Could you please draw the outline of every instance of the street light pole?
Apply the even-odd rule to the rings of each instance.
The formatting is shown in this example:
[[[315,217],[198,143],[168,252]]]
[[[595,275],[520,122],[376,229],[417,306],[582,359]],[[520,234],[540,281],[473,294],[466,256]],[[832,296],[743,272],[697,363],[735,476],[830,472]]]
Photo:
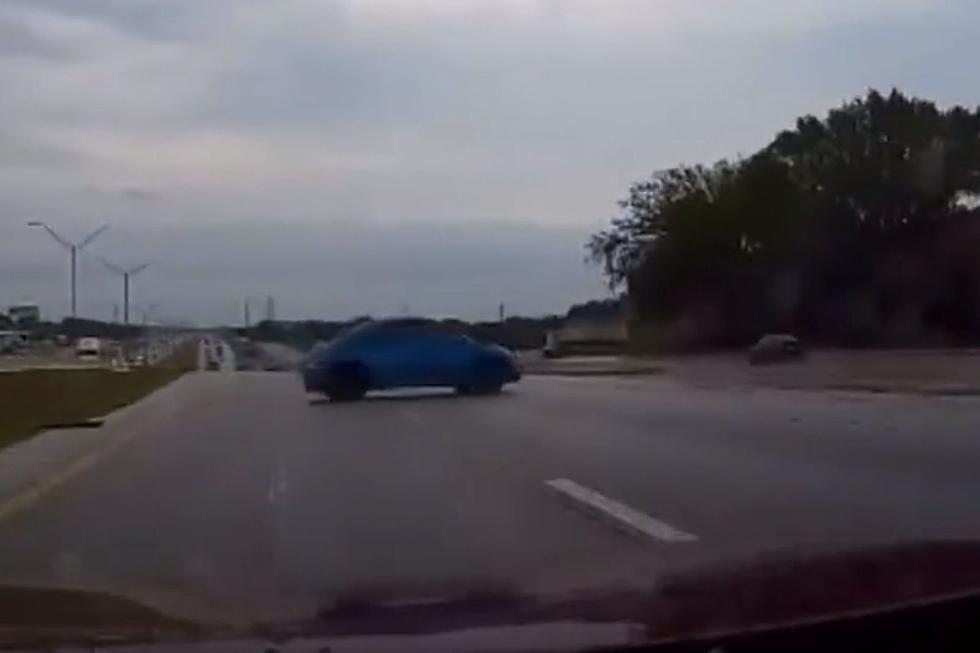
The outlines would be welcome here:
[[[103,224],[80,241],[76,243],[71,242],[61,236],[52,228],[46,223],[39,221],[29,221],[26,226],[43,228],[50,236],[69,251],[70,255],[70,297],[71,315],[73,318],[77,317],[77,285],[76,281],[77,277],[76,269],[77,257],[77,252],[89,244],[110,227],[109,225]]]
[[[152,262],[147,262],[129,269],[125,269],[115,265],[104,259],[102,261],[107,268],[123,277],[123,308],[124,324],[129,325],[129,308],[130,286],[130,277],[137,274],[149,266]]]
[[[77,294],[76,275],[77,246],[74,244],[69,245],[70,259],[70,307],[72,318],[76,317],[77,313],[76,298]]]

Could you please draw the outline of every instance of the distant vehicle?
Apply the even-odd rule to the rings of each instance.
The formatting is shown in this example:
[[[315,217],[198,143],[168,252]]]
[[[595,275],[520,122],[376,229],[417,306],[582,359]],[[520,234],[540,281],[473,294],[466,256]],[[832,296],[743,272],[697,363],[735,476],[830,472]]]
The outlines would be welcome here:
[[[28,333],[23,331],[4,330],[0,330],[0,353],[14,353],[19,352],[27,348],[28,344]]]
[[[82,337],[77,340],[75,350],[76,355],[81,359],[91,360],[100,358],[102,350],[102,344],[99,338],[95,337]]]
[[[749,362],[754,365],[795,360],[801,359],[804,354],[801,344],[795,336],[787,334],[766,334],[758,342],[749,349]]]
[[[462,394],[498,393],[504,384],[519,380],[520,372],[513,354],[502,347],[480,343],[466,336],[447,332],[437,327],[436,323],[422,319],[393,319],[362,322],[340,334],[330,342],[316,346],[303,362],[302,375],[306,391],[323,393],[335,400],[352,400],[362,398],[369,390],[405,387],[452,387]]]
[[[547,332],[545,338],[545,344],[542,351],[543,355],[547,358],[558,358],[561,354],[561,345],[558,332],[553,330]]]

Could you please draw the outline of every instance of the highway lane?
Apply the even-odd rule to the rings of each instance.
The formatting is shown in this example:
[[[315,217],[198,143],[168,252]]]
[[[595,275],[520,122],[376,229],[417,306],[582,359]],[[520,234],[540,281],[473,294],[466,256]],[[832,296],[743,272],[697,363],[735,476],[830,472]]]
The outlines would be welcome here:
[[[975,506],[980,487],[979,402],[975,400],[769,391],[694,389],[663,379],[528,378],[500,397],[458,397],[441,393],[394,393],[351,404],[309,401],[291,373],[225,372],[189,374],[145,423],[129,420],[138,435],[79,477],[0,523],[0,581],[91,588],[122,593],[178,614],[237,621],[308,616],[322,603],[348,597],[386,599],[491,591],[539,592],[652,581],[665,571],[766,550],[832,548],[927,538],[980,536]],[[657,526],[647,534],[556,491],[548,482],[558,478],[600,493]],[[661,537],[673,531],[691,538]]]

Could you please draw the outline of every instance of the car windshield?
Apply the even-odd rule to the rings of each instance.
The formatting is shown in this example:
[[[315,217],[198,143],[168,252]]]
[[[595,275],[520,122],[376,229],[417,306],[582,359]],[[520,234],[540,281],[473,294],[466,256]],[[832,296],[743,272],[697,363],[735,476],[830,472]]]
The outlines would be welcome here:
[[[480,641],[460,648],[495,649],[509,624],[643,625],[545,637],[559,650],[605,644],[604,636],[654,640],[838,617],[980,591],[968,546],[980,537],[980,188],[980,4],[957,0],[702,1],[676,0],[7,0],[0,2],[0,531],[0,649],[40,635],[221,637],[414,634],[463,630]]]

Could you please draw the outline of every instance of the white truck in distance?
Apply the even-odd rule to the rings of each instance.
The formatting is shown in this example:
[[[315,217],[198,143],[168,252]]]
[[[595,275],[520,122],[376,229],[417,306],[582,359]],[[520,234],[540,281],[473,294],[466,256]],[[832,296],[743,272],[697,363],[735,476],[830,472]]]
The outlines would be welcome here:
[[[95,337],[82,337],[76,342],[75,353],[78,358],[84,360],[96,360],[101,356],[102,344],[99,338]]]

